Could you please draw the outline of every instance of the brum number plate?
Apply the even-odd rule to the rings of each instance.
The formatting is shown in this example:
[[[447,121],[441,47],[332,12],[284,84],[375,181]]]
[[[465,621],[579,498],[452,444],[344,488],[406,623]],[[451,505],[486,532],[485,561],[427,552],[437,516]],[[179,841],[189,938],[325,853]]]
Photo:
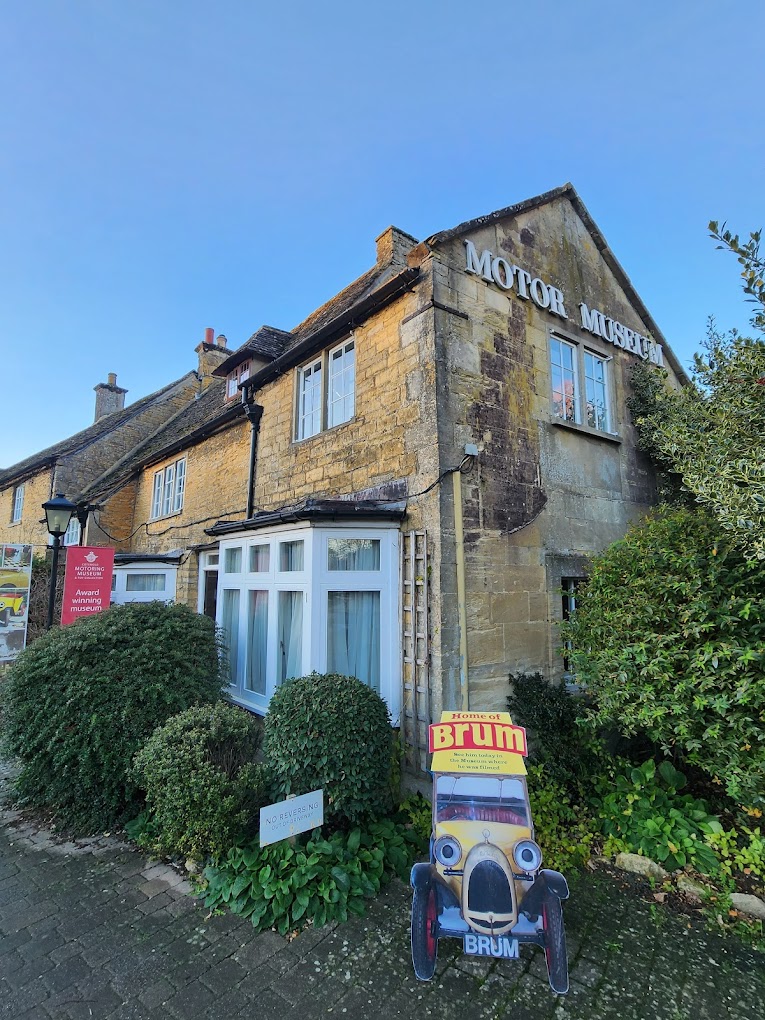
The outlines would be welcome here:
[[[512,939],[505,936],[493,937],[469,933],[464,936],[464,954],[509,959],[517,959],[519,955],[519,944],[517,939]]]

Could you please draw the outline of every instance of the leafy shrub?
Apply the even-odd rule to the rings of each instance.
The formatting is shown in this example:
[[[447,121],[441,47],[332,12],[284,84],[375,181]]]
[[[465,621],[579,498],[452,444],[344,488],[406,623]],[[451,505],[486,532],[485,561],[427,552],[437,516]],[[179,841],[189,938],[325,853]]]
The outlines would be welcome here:
[[[377,894],[384,883],[395,874],[406,880],[411,864],[416,840],[410,831],[388,819],[354,829],[349,833],[337,832],[325,839],[316,830],[299,846],[283,841],[261,848],[256,844],[232,849],[218,866],[207,866],[203,875],[206,884],[205,903],[210,909],[226,905],[233,913],[250,918],[258,932],[274,927],[282,934],[311,920],[318,927],[332,920],[346,921],[349,914],[363,915],[365,908],[364,900]]]
[[[315,674],[289,680],[279,687],[272,698],[265,721],[265,754],[272,770],[275,795],[298,795],[320,788],[324,789],[326,822],[354,825],[366,819],[386,814],[391,808],[391,744],[393,737],[387,707],[377,693],[355,678],[333,674]]]
[[[140,839],[143,844],[163,853],[188,856],[201,861],[209,854],[216,858],[229,849],[248,829],[255,814],[268,797],[268,782],[266,766],[254,764],[261,740],[261,723],[244,710],[223,702],[190,708],[173,717],[155,731],[134,759],[135,773],[145,794],[155,829],[153,837]]]
[[[432,830],[432,805],[419,791],[401,803],[399,813],[412,828],[424,850],[428,848]]]
[[[155,728],[183,708],[219,699],[222,679],[219,649],[212,621],[183,606],[151,602],[114,607],[66,627],[49,630],[19,656],[8,676],[4,691],[5,711],[4,751],[21,762],[17,791],[28,803],[52,808],[67,825],[92,832],[138,814],[142,799],[130,769],[132,758]]]
[[[544,766],[545,781],[552,781],[566,789],[577,790],[582,782],[591,784],[592,776],[605,766],[604,756],[591,728],[586,726],[586,705],[580,697],[569,694],[562,682],[548,683],[540,672],[532,674],[518,673],[510,675],[511,693],[507,700],[507,707],[514,721],[529,728],[529,763]]]
[[[627,735],[643,731],[666,751],[680,749],[686,760],[706,771],[740,804],[753,806],[765,802],[762,779],[765,763],[765,561],[749,561],[723,543],[719,526],[705,512],[662,508],[631,529],[627,536],[594,560],[589,583],[579,593],[576,614],[563,633],[575,644],[571,656],[576,675],[596,701],[595,721],[614,725]]]
[[[603,831],[606,835],[623,840],[630,851],[643,853],[673,871],[689,864],[703,874],[715,873],[719,867],[717,858],[705,841],[705,837],[721,830],[719,820],[710,814],[706,803],[689,795],[678,794],[687,781],[668,761],[662,762],[657,769],[654,760],[648,760],[641,767],[631,769],[628,775],[617,775],[614,789],[603,797],[600,804]]]
[[[548,773],[548,765],[528,765],[528,786],[535,838],[542,850],[545,866],[565,873],[579,868],[589,860],[593,842],[598,831],[598,822],[593,813],[583,801],[573,796],[569,790]]]
[[[750,875],[765,880],[765,836],[759,827],[752,829],[742,825],[740,833],[735,827],[725,831],[722,826],[705,835],[705,841],[719,861],[719,869],[722,875],[732,879],[735,873]]]

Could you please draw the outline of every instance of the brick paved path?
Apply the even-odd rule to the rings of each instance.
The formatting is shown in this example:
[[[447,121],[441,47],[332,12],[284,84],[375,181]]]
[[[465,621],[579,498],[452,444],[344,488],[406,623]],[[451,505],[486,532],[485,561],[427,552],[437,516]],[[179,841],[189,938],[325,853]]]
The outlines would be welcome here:
[[[576,885],[565,911],[572,979],[570,996],[559,999],[548,990],[542,953],[525,946],[521,961],[480,961],[459,955],[454,940],[441,941],[439,971],[431,984],[419,984],[413,977],[409,947],[409,889],[397,882],[372,904],[367,916],[336,927],[306,931],[290,942],[271,932],[255,935],[250,924],[229,916],[208,917],[173,870],[151,863],[127,845],[111,838],[62,844],[14,812],[0,807],[0,1018],[16,1020],[139,1020],[202,1018],[346,1018],[419,1017],[534,1020],[617,1020],[761,1020],[765,1014],[765,957],[707,933],[661,910],[653,917],[648,904],[624,894],[610,880],[591,875]]]

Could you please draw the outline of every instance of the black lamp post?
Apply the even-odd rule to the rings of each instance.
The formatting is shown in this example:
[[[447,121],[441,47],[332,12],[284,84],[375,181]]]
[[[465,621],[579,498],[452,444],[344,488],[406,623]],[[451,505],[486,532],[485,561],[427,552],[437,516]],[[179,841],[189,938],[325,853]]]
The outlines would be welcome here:
[[[53,623],[57,577],[58,559],[61,540],[67,529],[72,515],[76,513],[78,507],[65,497],[62,493],[58,493],[55,497],[42,505],[48,530],[53,539],[53,554],[46,629],[50,629]]]

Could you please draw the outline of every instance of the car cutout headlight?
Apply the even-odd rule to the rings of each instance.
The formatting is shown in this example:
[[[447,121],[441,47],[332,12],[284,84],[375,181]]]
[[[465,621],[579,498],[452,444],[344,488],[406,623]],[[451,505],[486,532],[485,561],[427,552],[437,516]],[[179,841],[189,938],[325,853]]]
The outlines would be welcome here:
[[[528,839],[524,839],[517,842],[513,849],[513,857],[518,868],[525,872],[534,872],[540,868],[542,861],[542,855],[541,850],[537,844],[532,840]]]
[[[453,866],[457,864],[461,858],[462,854],[461,846],[457,839],[449,835],[445,835],[440,837],[436,842],[434,848],[434,854],[438,862],[445,866]]]

